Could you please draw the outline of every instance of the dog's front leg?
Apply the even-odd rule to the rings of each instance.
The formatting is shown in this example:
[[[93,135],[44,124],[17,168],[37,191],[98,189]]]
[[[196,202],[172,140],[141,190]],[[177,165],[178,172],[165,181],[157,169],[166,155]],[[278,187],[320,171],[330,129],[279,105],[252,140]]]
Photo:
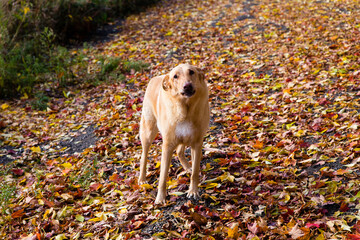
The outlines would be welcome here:
[[[203,145],[199,144],[191,148],[192,168],[192,173],[191,178],[190,185],[187,196],[188,198],[192,198],[196,199],[199,198],[199,189],[198,191],[199,178],[200,164],[202,156],[202,150],[201,152],[202,146]]]
[[[166,184],[168,176],[170,164],[172,156],[173,150],[174,152],[174,147],[164,141],[162,148],[161,165],[160,172],[160,176],[159,180],[157,198],[156,196],[155,204],[161,204],[165,203],[166,197]]]

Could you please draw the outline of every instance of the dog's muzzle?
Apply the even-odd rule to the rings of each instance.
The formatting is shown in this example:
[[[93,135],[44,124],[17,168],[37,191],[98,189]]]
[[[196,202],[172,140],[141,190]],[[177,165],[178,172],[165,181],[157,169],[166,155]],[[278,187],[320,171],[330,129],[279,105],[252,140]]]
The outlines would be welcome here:
[[[192,84],[192,83],[189,82],[187,83],[183,86],[183,92],[181,93],[183,96],[190,97],[194,95],[195,94],[195,90]]]

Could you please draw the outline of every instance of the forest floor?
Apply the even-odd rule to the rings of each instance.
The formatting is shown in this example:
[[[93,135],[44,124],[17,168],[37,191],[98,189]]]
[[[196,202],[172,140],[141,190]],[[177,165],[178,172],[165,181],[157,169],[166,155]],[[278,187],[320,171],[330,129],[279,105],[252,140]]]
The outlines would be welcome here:
[[[216,1],[173,0],[162,2],[142,13],[128,17],[117,27],[119,31],[106,41],[98,42],[91,48],[80,48],[73,51],[81,51],[89,57],[89,67],[97,62],[93,56],[119,57],[128,60],[150,63],[149,71],[127,73],[124,81],[90,88],[84,87],[72,88],[65,97],[52,98],[47,112],[32,110],[27,99],[0,102],[0,178],[1,185],[0,237],[7,239],[188,239],[360,239],[360,99],[360,9],[356,1],[272,1],[268,0]],[[174,156],[169,176],[166,206],[154,206],[159,170],[161,136],[157,137],[151,150],[148,172],[149,184],[137,185],[141,147],[138,133],[142,102],[146,86],[152,77],[166,73],[179,63],[189,63],[204,69],[210,93],[211,125],[204,141],[204,155],[201,166],[200,183],[201,198],[196,201],[187,199],[185,194],[189,184],[189,177]]]

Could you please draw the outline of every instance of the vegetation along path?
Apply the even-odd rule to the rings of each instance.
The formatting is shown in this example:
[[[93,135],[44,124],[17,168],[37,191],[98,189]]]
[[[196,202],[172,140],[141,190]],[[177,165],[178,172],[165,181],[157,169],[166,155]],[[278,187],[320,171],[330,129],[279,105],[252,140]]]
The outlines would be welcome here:
[[[24,237],[31,239],[141,239],[145,238],[212,239],[360,239],[360,181],[359,177],[360,147],[360,40],[360,9],[357,1],[273,1],[269,0],[219,1],[172,0],[162,2],[140,14],[128,17],[112,40],[89,49],[77,49],[88,56],[89,69],[97,64],[95,56],[114,57],[150,63],[149,71],[129,71],[120,82],[104,84],[91,88],[74,89],[63,96],[53,97],[47,111],[32,110],[26,99],[0,102],[0,139],[1,143],[0,157],[2,161],[15,160],[1,167],[1,199],[0,238],[17,239]],[[154,206],[159,167],[161,138],[157,138],[151,152],[148,177],[149,184],[138,186],[137,179],[141,148],[138,136],[139,121],[144,90],[150,78],[167,72],[176,65],[185,62],[204,68],[210,91],[211,111],[211,126],[204,143],[204,157],[201,170],[201,198],[197,201],[189,201],[184,194],[188,187],[189,177],[175,158],[171,166],[166,206]]]

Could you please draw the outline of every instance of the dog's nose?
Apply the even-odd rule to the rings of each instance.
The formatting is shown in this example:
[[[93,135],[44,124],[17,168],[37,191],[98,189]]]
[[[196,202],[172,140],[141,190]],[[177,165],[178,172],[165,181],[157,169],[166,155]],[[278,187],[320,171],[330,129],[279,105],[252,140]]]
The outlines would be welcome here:
[[[187,92],[192,92],[193,91],[193,87],[192,83],[189,82],[187,83],[183,86],[184,91]]]
[[[189,97],[192,97],[190,96],[194,95],[195,91],[193,86],[191,82],[188,82],[184,84],[183,89],[182,95]]]

